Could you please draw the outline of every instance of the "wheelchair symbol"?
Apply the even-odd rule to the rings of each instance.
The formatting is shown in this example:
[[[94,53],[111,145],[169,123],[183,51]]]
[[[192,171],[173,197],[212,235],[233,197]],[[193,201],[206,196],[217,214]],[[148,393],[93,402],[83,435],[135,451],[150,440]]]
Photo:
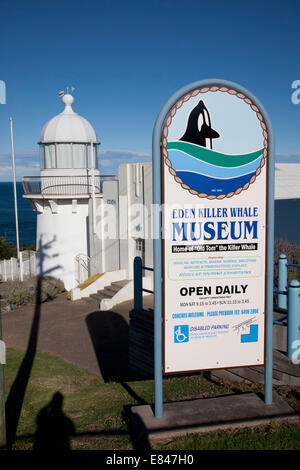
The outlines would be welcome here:
[[[177,343],[181,343],[188,342],[189,340],[189,326],[187,325],[181,325],[179,326],[175,326],[174,329],[174,342]]]

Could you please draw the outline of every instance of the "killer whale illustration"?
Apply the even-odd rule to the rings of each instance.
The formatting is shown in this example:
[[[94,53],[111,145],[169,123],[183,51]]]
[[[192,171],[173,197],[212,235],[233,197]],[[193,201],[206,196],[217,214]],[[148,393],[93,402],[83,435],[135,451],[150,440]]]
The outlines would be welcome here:
[[[219,133],[211,128],[211,122],[209,113],[203,101],[201,99],[198,104],[194,107],[189,116],[185,133],[179,140],[183,141],[188,142],[212,149],[212,139],[220,137]]]

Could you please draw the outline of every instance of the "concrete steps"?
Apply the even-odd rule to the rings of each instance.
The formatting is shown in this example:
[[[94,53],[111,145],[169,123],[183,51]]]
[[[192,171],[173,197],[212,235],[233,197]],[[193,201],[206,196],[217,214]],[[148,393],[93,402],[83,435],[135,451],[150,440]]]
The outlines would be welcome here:
[[[92,294],[87,298],[83,299],[87,301],[88,301],[88,299],[98,304],[98,308],[101,309],[101,302],[106,299],[112,299],[113,301],[114,296],[130,282],[129,280],[123,280],[119,281],[115,281],[110,284],[105,286],[102,290],[97,291],[97,293],[93,294]]]

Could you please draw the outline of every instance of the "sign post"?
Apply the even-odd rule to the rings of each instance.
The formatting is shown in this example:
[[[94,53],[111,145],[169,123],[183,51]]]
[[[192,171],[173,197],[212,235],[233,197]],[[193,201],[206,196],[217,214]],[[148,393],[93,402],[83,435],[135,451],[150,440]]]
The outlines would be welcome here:
[[[162,374],[186,373],[206,370],[265,365],[265,404],[272,404],[273,261],[274,193],[274,169],[272,129],[269,119],[263,107],[252,94],[237,84],[222,80],[205,80],[190,84],[173,95],[163,108],[156,122],[153,137],[153,202],[156,209],[154,216],[154,303],[155,325],[155,417],[162,417]]]
[[[5,410],[5,398],[4,375],[5,352],[5,346],[2,340],[2,314],[0,308],[0,449],[6,446],[7,442],[6,435],[6,431]]]

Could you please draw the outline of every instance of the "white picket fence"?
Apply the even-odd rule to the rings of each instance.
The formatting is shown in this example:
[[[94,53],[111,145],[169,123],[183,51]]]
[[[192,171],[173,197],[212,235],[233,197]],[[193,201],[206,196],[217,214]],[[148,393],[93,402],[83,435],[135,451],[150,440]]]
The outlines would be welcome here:
[[[11,258],[7,260],[0,261],[0,281],[3,282],[11,280],[18,280],[22,281],[29,278],[36,276],[36,251],[26,250],[21,252],[20,253],[20,269],[18,269],[18,263],[16,258]]]

